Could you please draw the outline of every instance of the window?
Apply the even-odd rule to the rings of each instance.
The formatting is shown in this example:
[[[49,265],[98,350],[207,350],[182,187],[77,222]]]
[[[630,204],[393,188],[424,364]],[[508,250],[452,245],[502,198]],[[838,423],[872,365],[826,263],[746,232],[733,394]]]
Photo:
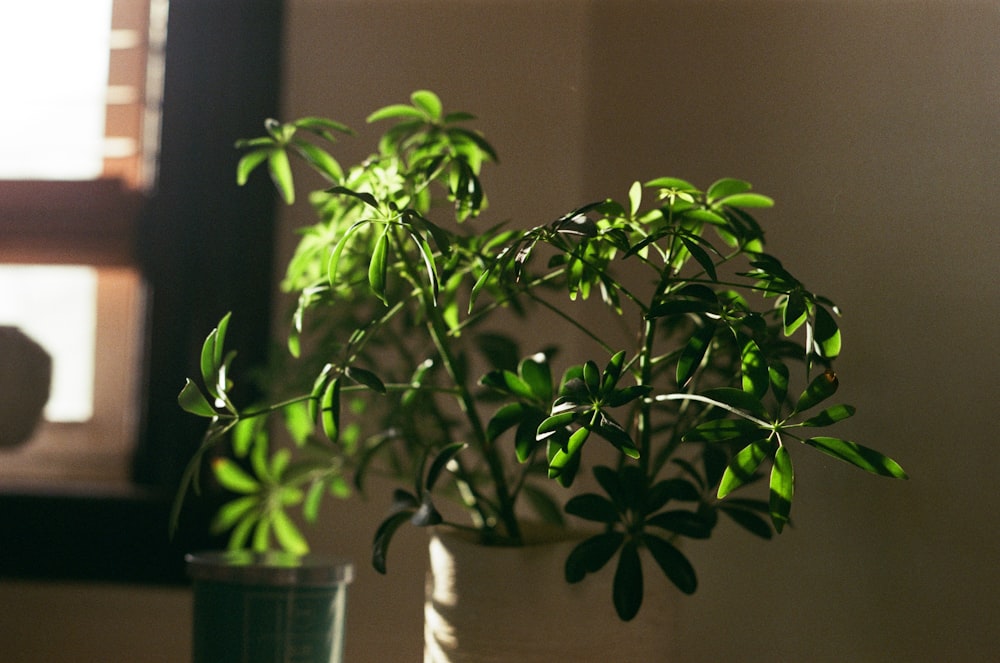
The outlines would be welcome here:
[[[51,359],[50,398],[33,436],[13,449],[4,449],[0,466],[0,483],[49,481],[128,482],[140,410],[138,375],[143,364],[145,287],[134,252],[137,216],[155,179],[162,86],[162,56],[167,16],[165,0],[34,0],[0,6],[0,59],[20,65],[0,68],[0,83],[6,102],[0,106],[0,251],[0,325],[15,328],[42,347]]]
[[[138,276],[143,296],[136,301],[144,319],[141,353],[145,370],[139,372],[138,407],[129,413],[139,431],[128,462],[129,484],[16,484],[0,479],[0,577],[145,582],[185,582],[183,553],[219,544],[207,535],[213,505],[204,499],[186,508],[179,537],[168,541],[165,524],[180,473],[200,439],[204,425],[178,408],[175,398],[186,376],[197,374],[200,345],[206,334],[227,310],[234,310],[233,344],[241,348],[238,360],[244,367],[262,363],[269,343],[269,291],[274,202],[272,187],[264,180],[237,188],[233,175],[238,156],[233,141],[259,133],[263,118],[277,116],[283,2],[279,0],[171,0],[163,61],[161,129],[155,176],[130,179],[128,167],[118,170],[106,153],[101,178],[88,180],[0,181],[0,264],[82,266],[97,270],[97,299],[102,298],[101,274]],[[95,360],[94,419],[101,408],[101,310],[98,302]],[[115,61],[120,51],[110,50],[109,81],[116,84]],[[0,1],[0,13],[10,5],[33,5],[41,0]],[[141,0],[136,6],[166,9],[163,0]],[[112,31],[118,16],[124,0],[112,0]],[[105,292],[121,292],[112,279]],[[146,99],[155,84],[146,76]],[[117,329],[121,323],[111,318],[106,328]],[[0,465],[6,464],[7,452],[0,448]],[[143,135],[155,125],[145,121]],[[106,127],[105,137],[120,135]],[[143,159],[151,158],[144,142]],[[9,90],[0,90],[7,103]]]

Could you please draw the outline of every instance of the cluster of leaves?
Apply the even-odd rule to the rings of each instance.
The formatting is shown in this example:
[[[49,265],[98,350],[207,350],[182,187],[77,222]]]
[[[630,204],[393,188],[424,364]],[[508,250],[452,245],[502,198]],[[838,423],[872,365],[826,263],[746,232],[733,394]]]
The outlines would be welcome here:
[[[565,514],[597,524],[601,530],[578,545],[565,564],[565,578],[576,583],[617,559],[612,599],[621,619],[630,620],[642,606],[642,550],[683,593],[696,591],[695,569],[678,546],[681,538],[708,538],[722,515],[757,536],[769,538],[789,523],[795,483],[791,449],[794,441],[878,475],[905,478],[902,468],[884,455],[848,440],[811,433],[854,415],[852,405],[828,403],[839,383],[831,365],[842,349],[835,304],[808,289],[764,248],[763,231],[747,210],[773,204],[740,179],[721,179],[703,191],[679,178],[661,178],[631,186],[624,204],[611,199],[584,205],[549,223],[522,230],[468,223],[487,208],[480,170],[497,156],[482,135],[465,127],[469,113],[445,113],[436,94],[418,90],[407,103],[377,110],[368,120],[393,122],[371,157],[345,171],[323,146],[351,130],[332,120],[309,118],[286,124],[268,121],[266,136],[247,141],[237,176],[241,184],[262,163],[288,204],[296,198],[288,154],[299,156],[327,182],[310,196],[318,221],[304,230],[283,284],[297,298],[289,333],[290,373],[272,385],[275,401],[240,409],[230,399],[232,355],[223,351],[228,315],[205,341],[201,386],[189,380],[178,398],[185,409],[210,420],[202,455],[230,438],[233,456],[217,456],[211,465],[218,483],[237,495],[218,513],[216,527],[232,531],[231,545],[306,551],[308,544],[286,510],[301,507],[307,520],[315,520],[323,497],[364,489],[366,476],[384,474],[400,480],[390,512],[374,533],[373,564],[385,572],[388,547],[398,527],[446,525],[480,530],[484,542],[522,543],[517,504],[526,501],[542,519],[563,523]],[[495,316],[531,315],[540,309],[564,322],[555,342],[573,331],[607,353],[601,358],[570,358],[557,384],[552,369],[565,347],[536,348],[525,358],[517,342],[488,328]],[[585,446],[597,438],[614,448],[615,463],[590,468],[602,493],[574,493],[563,507],[546,486],[571,487],[585,464]],[[596,296],[637,341],[625,349],[575,307]],[[273,443],[267,419],[281,412],[294,445]],[[767,498],[730,493],[767,478]],[[452,220],[433,220],[443,204],[451,209]],[[198,454],[187,477],[197,486]],[[485,362],[488,368],[475,380],[472,367]]]

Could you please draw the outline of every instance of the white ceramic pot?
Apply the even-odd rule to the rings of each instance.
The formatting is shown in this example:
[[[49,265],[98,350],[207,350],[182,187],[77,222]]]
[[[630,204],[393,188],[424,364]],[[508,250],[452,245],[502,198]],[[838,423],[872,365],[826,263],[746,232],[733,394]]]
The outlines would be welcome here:
[[[452,530],[434,531],[429,542],[430,566],[426,580],[424,663],[567,662],[633,663],[669,661],[674,617],[673,598],[677,593],[648,556],[642,559],[646,579],[645,598],[639,614],[630,622],[621,622],[613,609],[611,587],[617,557],[600,572],[572,585],[565,581],[563,571],[566,557],[580,539],[546,541],[522,547],[486,547]]]

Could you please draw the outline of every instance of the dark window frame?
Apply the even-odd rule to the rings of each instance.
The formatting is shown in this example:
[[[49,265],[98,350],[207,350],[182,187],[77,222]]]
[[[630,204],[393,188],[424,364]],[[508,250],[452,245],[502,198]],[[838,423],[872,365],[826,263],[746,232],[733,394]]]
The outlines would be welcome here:
[[[40,487],[0,493],[0,577],[62,580],[165,583],[184,583],[183,553],[218,546],[220,542],[207,534],[214,498],[187,501],[179,535],[171,541],[167,534],[169,509],[184,466],[199,443],[205,422],[181,411],[175,400],[186,376],[197,375],[201,342],[222,316],[232,310],[231,344],[241,349],[237,361],[245,368],[265,361],[270,335],[275,196],[262,177],[244,187],[235,186],[236,138],[260,134],[264,118],[278,115],[283,0],[170,0],[158,179],[138,214],[134,250],[137,263],[151,290],[142,420],[133,463],[132,484],[127,490],[94,488],[85,492]]]

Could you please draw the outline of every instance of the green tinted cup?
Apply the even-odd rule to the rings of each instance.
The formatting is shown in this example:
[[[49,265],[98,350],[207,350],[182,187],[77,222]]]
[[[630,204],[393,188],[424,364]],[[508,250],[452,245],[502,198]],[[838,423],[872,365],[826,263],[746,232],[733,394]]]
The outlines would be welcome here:
[[[347,587],[353,577],[353,566],[342,559],[310,555],[299,557],[283,553],[255,553],[239,551],[202,553],[187,556],[187,567],[194,588],[193,663],[338,663],[342,661]]]

